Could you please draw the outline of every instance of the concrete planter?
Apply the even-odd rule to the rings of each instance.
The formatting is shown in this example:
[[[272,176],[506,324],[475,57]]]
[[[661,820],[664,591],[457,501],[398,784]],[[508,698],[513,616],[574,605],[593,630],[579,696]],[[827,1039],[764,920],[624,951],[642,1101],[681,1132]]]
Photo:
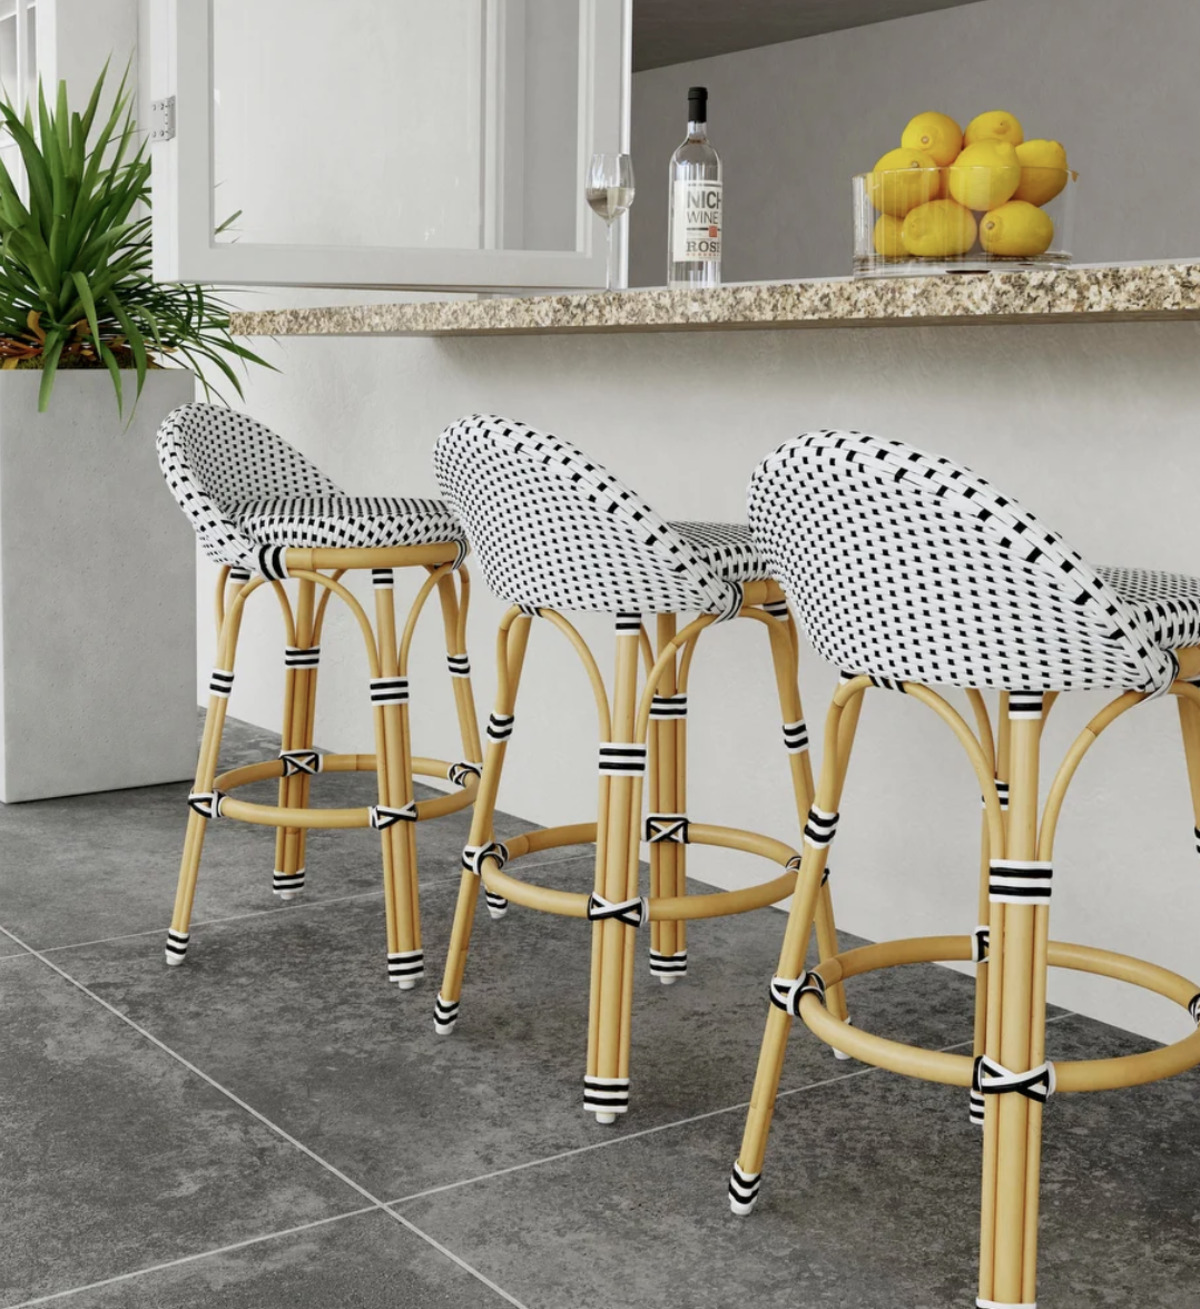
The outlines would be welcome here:
[[[118,415],[108,372],[67,371],[58,375],[49,413],[36,413],[40,371],[0,371],[0,801],[9,802],[138,786],[191,777],[196,751],[195,635],[195,545],[193,533],[163,484],[153,447],[157,428],[167,411],[194,398],[193,375],[176,369],[150,373],[130,426]],[[129,373],[124,386],[132,393],[135,379]]]

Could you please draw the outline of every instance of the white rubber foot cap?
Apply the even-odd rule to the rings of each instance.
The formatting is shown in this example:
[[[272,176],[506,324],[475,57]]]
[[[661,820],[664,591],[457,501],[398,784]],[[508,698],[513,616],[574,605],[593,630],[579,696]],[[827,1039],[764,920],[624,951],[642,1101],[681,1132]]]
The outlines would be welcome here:
[[[403,991],[412,990],[417,986],[419,979],[415,978],[399,978],[396,982],[399,989]]]
[[[493,921],[500,921],[505,917],[508,911],[507,908],[497,910],[489,906],[488,911],[490,916]]]
[[[681,979],[678,974],[665,974],[659,976],[660,983],[665,986],[669,986],[674,984]]]
[[[174,954],[169,951],[164,951],[165,962],[168,966],[175,967],[185,964],[186,956]]]
[[[605,1125],[609,1125],[617,1121],[618,1115],[614,1113],[600,1112],[595,1113],[595,1119],[598,1124]]]
[[[730,1209],[733,1214],[739,1216],[746,1216],[750,1214],[754,1207],[756,1200],[753,1200],[747,1203],[734,1199],[731,1195],[730,1200]]]
[[[276,890],[274,893],[280,900],[285,902],[293,900],[304,894],[300,888],[296,890]]]
[[[453,1032],[454,1028],[454,1024],[440,1024],[435,1021],[434,1026],[435,1034],[439,1036],[446,1037],[450,1036]]]

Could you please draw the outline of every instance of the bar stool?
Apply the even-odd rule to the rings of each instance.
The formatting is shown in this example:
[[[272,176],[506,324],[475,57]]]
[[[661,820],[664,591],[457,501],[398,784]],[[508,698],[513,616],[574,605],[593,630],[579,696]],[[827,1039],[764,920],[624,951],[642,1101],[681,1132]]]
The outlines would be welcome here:
[[[435,1006],[435,1031],[448,1036],[459,1017],[463,978],[479,888],[501,910],[509,902],[591,923],[591,983],[584,1108],[606,1124],[628,1109],[630,1032],[637,928],[651,924],[650,970],[664,981],[675,981],[687,970],[686,922],[764,907],[791,893],[799,860],[795,848],[760,834],[698,822],[686,811],[685,776],[689,673],[698,638],[711,625],[739,617],[762,623],[770,643],[793,789],[802,824],[809,811],[812,783],[805,728],[796,680],[797,634],[778,585],[769,578],[745,527],[666,522],[603,467],[566,442],[503,418],[473,416],[446,429],[437,442],[433,461],[444,496],[460,516],[490,589],[512,605],[499,626],[497,699],[487,727],[487,751],[468,844],[444,980]],[[522,665],[534,616],[561,632],[584,664],[598,717],[598,806],[595,820],[554,827],[495,842],[493,816],[508,742],[512,735]],[[688,896],[684,858],[689,842],[750,851],[779,865],[774,878],[750,889]],[[537,886],[515,878],[505,865],[537,850],[590,841],[597,846],[591,894]],[[616,654],[611,701],[596,658],[561,609],[613,614]],[[837,951],[831,902],[826,888],[815,911],[822,949]],[[650,895],[639,893],[639,848],[643,838],[650,848]],[[643,614],[656,615],[656,648],[643,627]],[[642,825],[642,799],[648,771],[651,810]],[[697,611],[700,616],[678,629],[678,614]],[[821,815],[813,815],[809,827],[819,840]],[[647,668],[639,695],[639,655]]]
[[[981,1238],[978,1307],[1034,1305],[1036,1294],[1037,1219],[1043,1108],[1051,1094],[1133,1086],[1177,1074],[1200,1063],[1200,1031],[1149,1054],[1053,1065],[1044,1056],[1047,966],[1071,968],[1136,984],[1178,1002],[1200,1024],[1200,987],[1175,973],[1124,955],[1048,939],[1055,831],[1071,778],[1099,734],[1143,700],[1176,695],[1200,836],[1200,624],[1200,580],[1169,574],[1091,566],[1029,513],[963,467],[897,443],[857,433],[823,431],[805,435],[782,446],[756,469],[749,491],[750,524],[768,565],[781,581],[817,651],[846,671],[829,710],[816,804],[834,826],[863,694],[870,686],[905,694],[936,712],[961,743],[978,779],[985,806],[979,926],[965,934],[887,942],[838,954],[806,972],[803,965],[829,844],[807,842],[776,976],[744,1138],[728,1189],[734,1213],[749,1213],[757,1196],[784,1048],[794,1018],[860,1060],[910,1076],[970,1089],[971,1120],[983,1126]],[[935,960],[975,960],[977,980],[974,1056],[919,1050],[840,1024],[825,1006],[832,987],[875,969]],[[1097,688],[1120,693],[1085,726],[1054,774],[1038,821],[1040,745],[1044,717],[1059,693]],[[973,727],[929,683],[966,689]],[[987,687],[1001,692],[995,737],[983,693]]]
[[[277,828],[273,891],[284,900],[294,899],[304,887],[306,829],[371,827],[381,832],[389,978],[407,991],[423,974],[414,823],[462,809],[473,801],[481,769],[481,749],[471,688],[465,632],[469,595],[465,537],[453,514],[438,500],[349,496],[283,439],[245,415],[207,404],[189,404],[172,411],[160,428],[156,449],[168,486],[194,527],[205,554],[220,566],[215,599],[218,650],[190,809],[175,904],[165,955],[167,965],[181,965],[187,955],[192,907],[205,833],[211,819],[229,818]],[[279,758],[216,773],[244,605],[263,586],[275,593],[285,633],[285,685]],[[365,641],[375,733],[375,754],[321,754],[313,746],[321,632],[330,595],[336,595],[353,613]],[[458,763],[411,756],[407,657],[417,620],[434,589],[439,596],[463,755]],[[378,776],[378,805],[343,809],[309,807],[311,779],[322,772],[373,772]],[[395,568],[424,568],[423,580],[399,637],[393,600]],[[341,579],[349,570],[371,568],[376,626]],[[237,799],[230,794],[239,785],[279,777],[278,805],[268,806]],[[417,803],[413,796],[413,773],[449,780],[462,789]],[[290,577],[298,582],[294,607],[283,584]]]

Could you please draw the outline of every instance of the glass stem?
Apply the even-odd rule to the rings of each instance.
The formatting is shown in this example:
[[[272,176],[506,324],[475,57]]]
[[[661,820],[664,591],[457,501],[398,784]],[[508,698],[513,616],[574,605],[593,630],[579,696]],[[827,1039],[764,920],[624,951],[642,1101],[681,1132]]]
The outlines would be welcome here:
[[[606,267],[606,291],[613,291],[613,222],[609,221],[606,225],[607,248]]]

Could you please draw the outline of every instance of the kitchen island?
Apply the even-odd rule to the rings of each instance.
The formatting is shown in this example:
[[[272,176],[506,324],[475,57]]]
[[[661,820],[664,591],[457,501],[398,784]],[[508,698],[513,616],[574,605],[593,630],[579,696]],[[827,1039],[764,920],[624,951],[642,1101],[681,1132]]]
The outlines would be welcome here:
[[[852,427],[898,438],[963,461],[1018,497],[1093,560],[1200,573],[1200,260],[1021,273],[765,283],[694,292],[654,290],[262,311],[237,315],[235,325],[282,369],[250,378],[244,407],[294,441],[353,493],[436,494],[428,451],[441,428],[466,412],[496,411],[557,432],[603,460],[670,518],[743,519],[745,485],[756,462],[783,440],[812,427]],[[1200,881],[1174,711],[1168,703],[1125,718],[1081,769],[1058,843],[1053,934],[1150,958],[1186,974],[1196,971],[1194,922],[1200,921]],[[978,791],[947,732],[900,699],[878,694],[868,704],[844,807],[872,809],[868,823],[847,821],[832,865],[843,927],[873,938],[969,930],[975,925]],[[742,672],[759,666],[761,634],[746,622],[722,631],[697,660],[692,745],[724,766],[696,769],[692,807],[715,820],[796,837],[772,687]],[[578,669],[559,635],[536,629],[502,803],[527,819],[558,823],[594,808],[594,727],[578,694]],[[322,666],[321,744],[350,752],[372,738],[359,658],[349,633]],[[1179,1016],[1165,1003],[1076,975],[1055,978],[1052,999],[1164,1039],[1182,1036]],[[433,643],[416,651],[414,712],[417,747],[432,752],[455,732],[451,700],[439,696],[442,656]],[[477,694],[484,715],[491,701],[493,632],[500,607],[479,583],[470,627]],[[741,856],[694,848],[691,871],[726,886],[753,879],[760,871]],[[816,743],[834,672],[808,653],[801,668],[808,720]],[[1065,746],[1097,704],[1087,696],[1058,705],[1047,724],[1048,751]],[[279,663],[265,654],[239,668],[238,680],[274,704]],[[719,926],[695,931],[696,968],[721,947]],[[267,651],[274,617],[264,605],[246,621],[264,628],[244,649]],[[1119,909],[1130,878],[1138,879],[1140,912]],[[579,625],[601,651],[604,624],[584,618]],[[209,577],[202,569],[202,633],[208,638]],[[587,878],[583,864],[562,867],[563,878]],[[768,915],[763,931],[783,931]]]

